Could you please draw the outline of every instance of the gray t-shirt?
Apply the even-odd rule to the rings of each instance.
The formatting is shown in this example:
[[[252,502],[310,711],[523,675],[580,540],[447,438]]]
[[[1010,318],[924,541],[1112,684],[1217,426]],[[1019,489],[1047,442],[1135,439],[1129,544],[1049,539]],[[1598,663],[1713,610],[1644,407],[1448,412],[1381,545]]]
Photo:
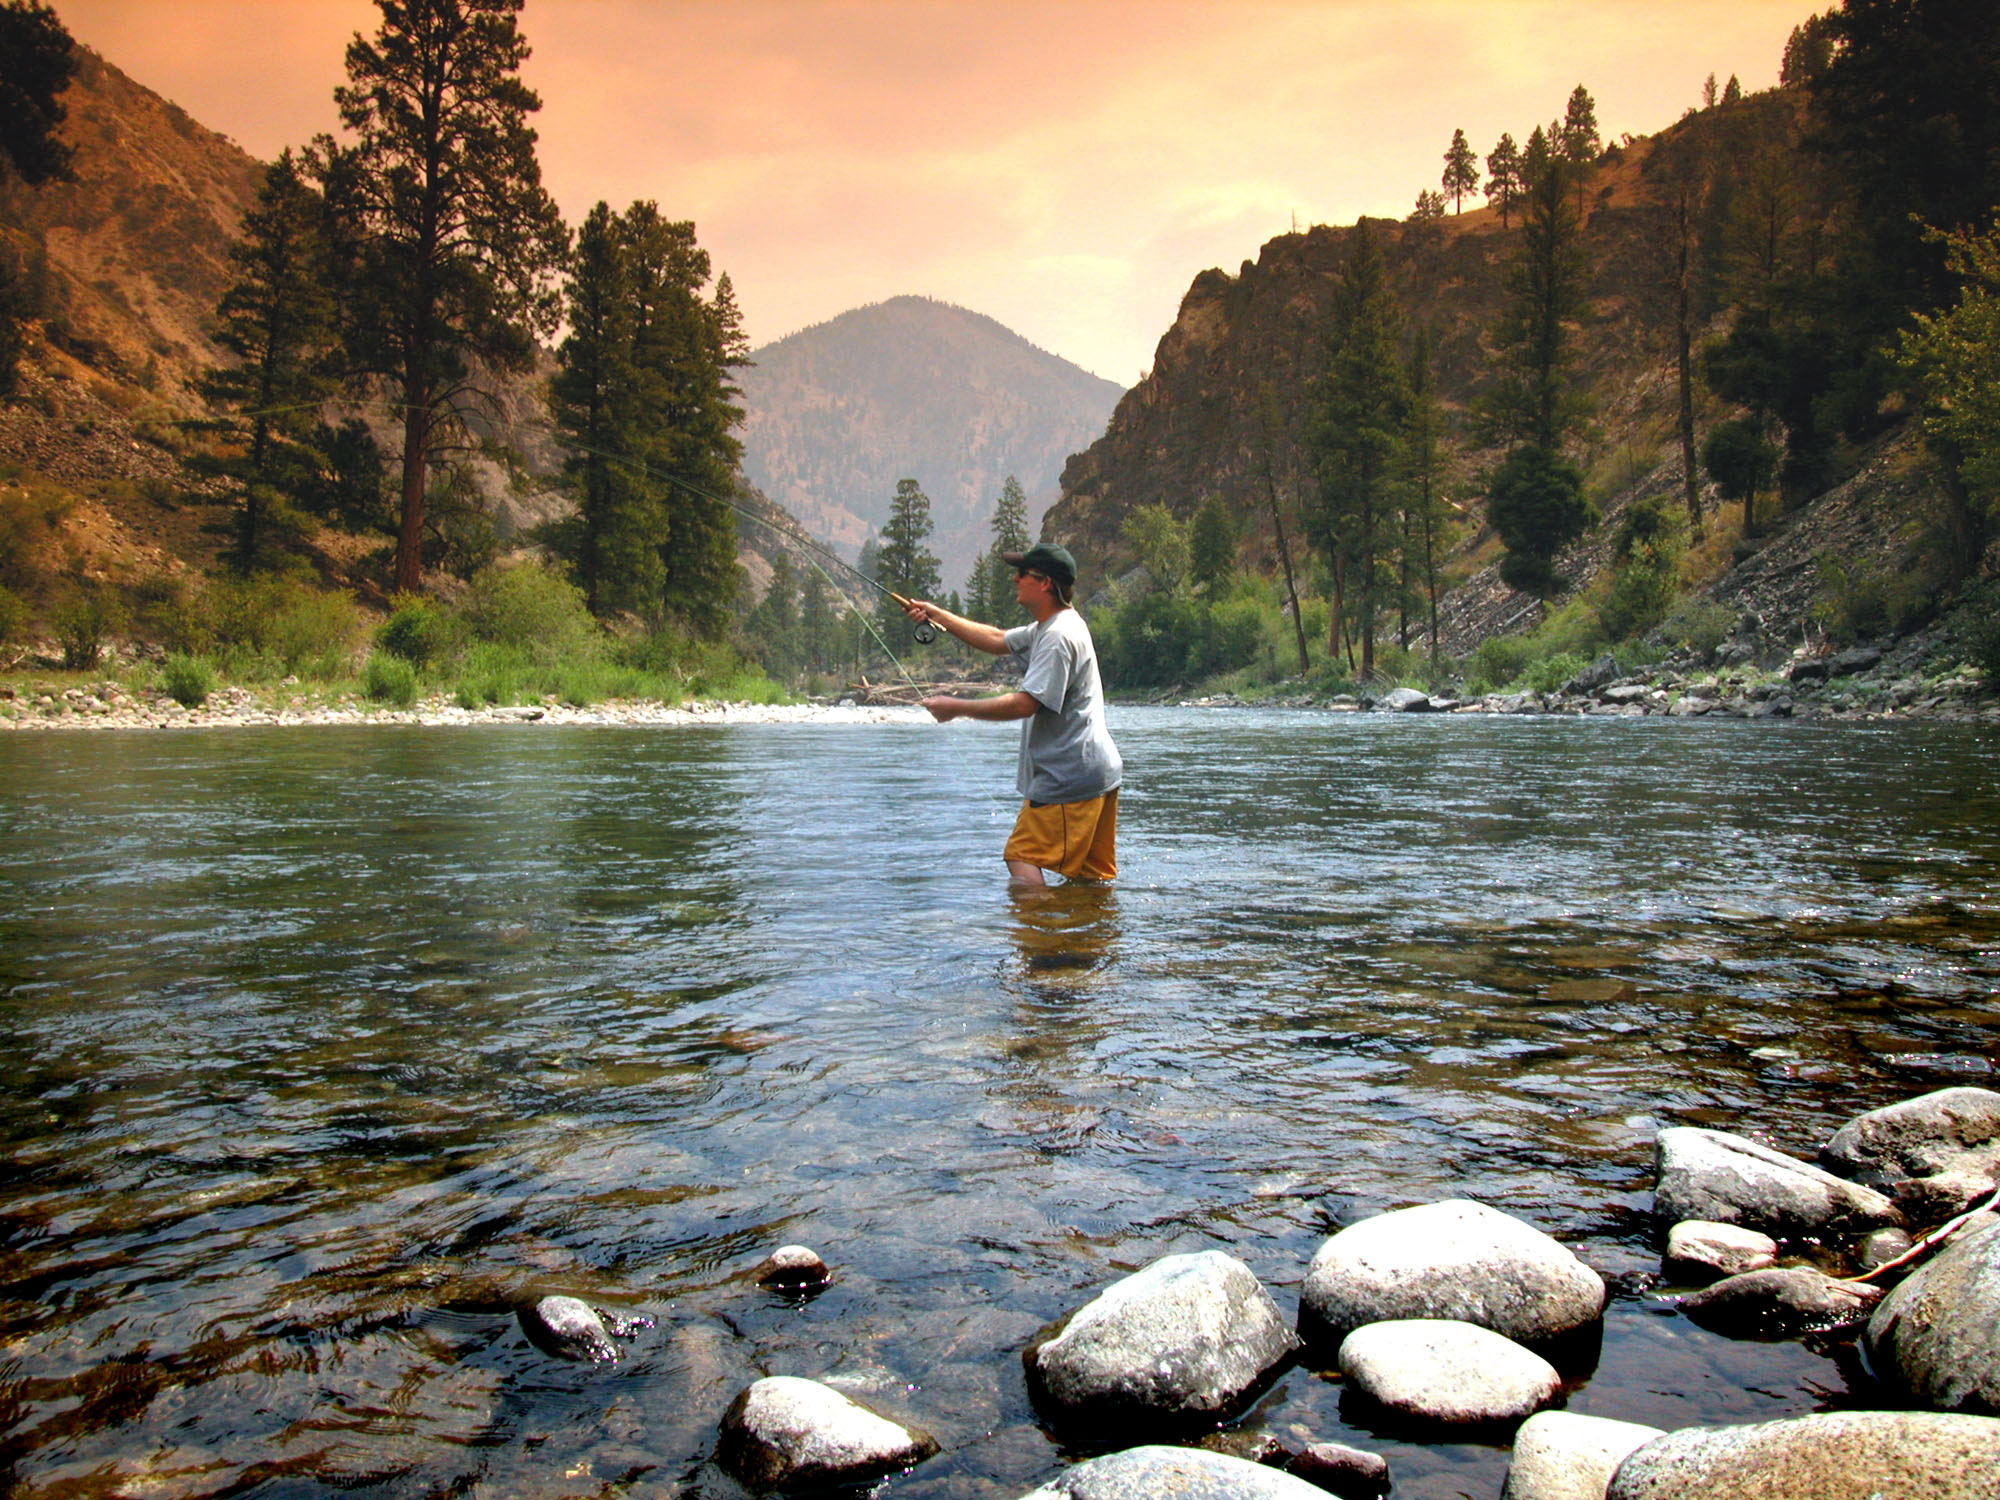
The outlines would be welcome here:
[[[1007,630],[1004,644],[1023,673],[1021,688],[1042,706],[1023,722],[1016,784],[1022,796],[1037,803],[1070,803],[1097,797],[1120,785],[1123,762],[1106,728],[1103,693],[1094,645],[1087,624],[1073,608],[1063,608],[1044,621]]]

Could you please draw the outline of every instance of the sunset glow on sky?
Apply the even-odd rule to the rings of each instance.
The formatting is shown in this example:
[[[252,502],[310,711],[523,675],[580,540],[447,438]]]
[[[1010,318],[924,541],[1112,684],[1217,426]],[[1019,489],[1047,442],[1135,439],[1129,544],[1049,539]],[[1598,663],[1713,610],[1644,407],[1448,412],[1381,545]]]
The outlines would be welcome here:
[[[1212,264],[1232,270],[1290,225],[1407,214],[1420,188],[1436,188],[1453,128],[1462,127],[1482,159],[1505,130],[1519,139],[1559,114],[1577,82],[1591,90],[1605,139],[1659,130],[1696,102],[1710,72],[1756,90],[1774,83],[1786,35],[1814,8],[1810,0],[1378,0],[1174,4],[1137,0],[529,0],[520,24],[535,52],[524,73],[545,104],[537,120],[545,182],[572,224],[598,200],[654,199],[668,216],[694,219],[700,241],[734,280],[752,341],[762,343],[868,302],[919,292],[990,315],[1041,346],[1127,386],[1145,370],[1193,275]],[[331,97],[348,37],[377,23],[369,0],[53,0],[74,36],[263,159],[336,125]]]

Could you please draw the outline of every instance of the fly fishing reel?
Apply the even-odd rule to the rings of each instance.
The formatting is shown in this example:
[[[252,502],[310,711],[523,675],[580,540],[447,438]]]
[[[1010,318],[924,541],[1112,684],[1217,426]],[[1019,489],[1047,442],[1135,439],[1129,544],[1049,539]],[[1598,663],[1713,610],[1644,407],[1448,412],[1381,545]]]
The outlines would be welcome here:
[[[931,620],[925,619],[914,626],[912,634],[914,641],[920,645],[929,645],[937,638],[937,628]]]

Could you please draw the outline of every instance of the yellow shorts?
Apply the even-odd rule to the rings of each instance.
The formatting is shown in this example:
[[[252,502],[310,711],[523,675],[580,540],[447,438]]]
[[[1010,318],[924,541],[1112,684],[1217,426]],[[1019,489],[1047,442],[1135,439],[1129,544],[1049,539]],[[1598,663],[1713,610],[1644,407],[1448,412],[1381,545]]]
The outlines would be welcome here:
[[[1024,801],[1003,857],[1061,873],[1064,877],[1108,881],[1116,875],[1115,848],[1117,788],[1099,797],[1077,802],[1036,806]]]

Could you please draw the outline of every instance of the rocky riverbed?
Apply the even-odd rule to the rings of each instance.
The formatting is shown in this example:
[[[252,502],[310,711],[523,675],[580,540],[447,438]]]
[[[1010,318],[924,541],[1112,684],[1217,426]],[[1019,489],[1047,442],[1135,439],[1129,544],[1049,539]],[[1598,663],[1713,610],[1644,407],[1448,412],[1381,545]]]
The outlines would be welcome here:
[[[186,707],[159,691],[137,691],[109,679],[54,691],[0,690],[0,730],[157,729],[269,726],[386,725],[462,726],[527,724],[662,727],[794,722],[873,723],[909,721],[925,717],[913,707],[863,705],[853,701],[771,704],[693,701],[674,705],[654,700],[611,700],[583,707],[551,699],[529,705],[490,705],[467,710],[445,696],[428,696],[405,710],[373,702],[353,693],[331,698],[313,697],[286,686],[258,691],[237,687],[223,688],[198,707]]]

